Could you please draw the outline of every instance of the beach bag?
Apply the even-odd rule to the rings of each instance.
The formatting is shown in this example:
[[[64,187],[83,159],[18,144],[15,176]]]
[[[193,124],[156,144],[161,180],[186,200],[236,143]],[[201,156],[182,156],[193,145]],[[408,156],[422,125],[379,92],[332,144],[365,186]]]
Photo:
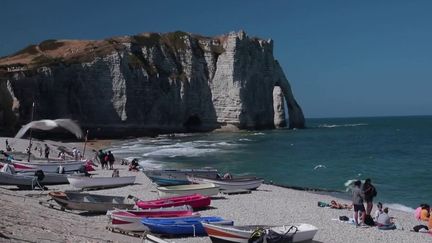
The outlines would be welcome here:
[[[372,217],[370,216],[372,215],[366,215],[365,218],[364,223],[369,226],[374,226],[375,224],[375,223]]]
[[[346,216],[340,216],[339,219],[341,221],[349,221],[349,218]]]
[[[422,229],[427,230],[429,230],[427,226],[423,225],[417,225],[413,227],[413,230],[416,232],[422,231]]]

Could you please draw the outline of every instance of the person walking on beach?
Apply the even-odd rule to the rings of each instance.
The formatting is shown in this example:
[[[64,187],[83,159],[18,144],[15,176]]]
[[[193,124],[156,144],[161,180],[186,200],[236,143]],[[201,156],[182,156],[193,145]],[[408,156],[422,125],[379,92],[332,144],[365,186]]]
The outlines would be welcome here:
[[[107,165],[105,161],[106,154],[105,153],[101,148],[98,153],[98,157],[101,164],[102,169],[104,169],[106,166]]]
[[[6,147],[6,151],[10,152],[11,150],[12,152],[12,149],[8,141],[8,139],[5,140]]]
[[[110,168],[108,169],[113,170],[113,165],[115,161],[114,155],[110,152],[112,151],[108,151],[108,160]]]
[[[72,152],[72,156],[73,154],[74,160],[76,160],[77,162],[78,158],[78,151],[76,147],[73,147]]]
[[[352,199],[354,210],[354,219],[357,227],[359,225],[358,220],[359,222],[359,216],[361,219],[362,226],[364,224],[365,214],[365,209],[363,204],[363,200],[364,196],[363,192],[361,189],[361,181],[358,180],[354,182],[354,186],[352,190]]]
[[[46,143],[45,146],[45,158],[48,159],[49,159],[50,149],[48,145]]]
[[[364,198],[366,202],[366,215],[370,215],[372,211],[373,205],[373,199],[377,194],[376,188],[371,184],[371,179],[367,178],[364,183],[362,189],[364,194]]]

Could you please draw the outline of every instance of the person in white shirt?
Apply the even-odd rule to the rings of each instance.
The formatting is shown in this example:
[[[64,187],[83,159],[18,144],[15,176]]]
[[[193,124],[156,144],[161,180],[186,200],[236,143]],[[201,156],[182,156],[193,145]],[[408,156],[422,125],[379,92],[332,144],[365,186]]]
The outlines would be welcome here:
[[[377,205],[377,209],[378,208],[375,213],[374,216],[374,220],[377,221],[380,214],[384,213],[382,208],[383,206],[381,202],[380,201]]]
[[[383,213],[379,215],[379,216],[377,220],[377,225],[380,226],[387,226],[392,224],[391,219],[391,218],[388,214],[388,208],[384,208]]]

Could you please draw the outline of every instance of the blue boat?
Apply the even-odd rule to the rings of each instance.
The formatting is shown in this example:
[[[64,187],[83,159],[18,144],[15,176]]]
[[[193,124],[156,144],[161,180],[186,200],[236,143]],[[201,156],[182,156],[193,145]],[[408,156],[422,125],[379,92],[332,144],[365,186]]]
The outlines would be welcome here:
[[[201,222],[212,224],[227,225],[233,225],[233,221],[228,220],[218,217],[184,217],[180,218],[143,218],[141,221],[144,225],[148,227],[152,233],[164,235],[182,235],[203,236],[207,235],[207,234]]]

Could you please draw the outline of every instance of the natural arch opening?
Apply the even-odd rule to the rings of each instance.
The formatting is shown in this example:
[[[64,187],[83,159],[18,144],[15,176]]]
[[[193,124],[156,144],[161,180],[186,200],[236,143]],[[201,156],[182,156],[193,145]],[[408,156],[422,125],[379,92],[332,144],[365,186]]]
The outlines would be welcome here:
[[[202,124],[202,122],[198,115],[191,115],[186,121],[183,125],[185,128],[190,129],[195,129],[199,128]]]

